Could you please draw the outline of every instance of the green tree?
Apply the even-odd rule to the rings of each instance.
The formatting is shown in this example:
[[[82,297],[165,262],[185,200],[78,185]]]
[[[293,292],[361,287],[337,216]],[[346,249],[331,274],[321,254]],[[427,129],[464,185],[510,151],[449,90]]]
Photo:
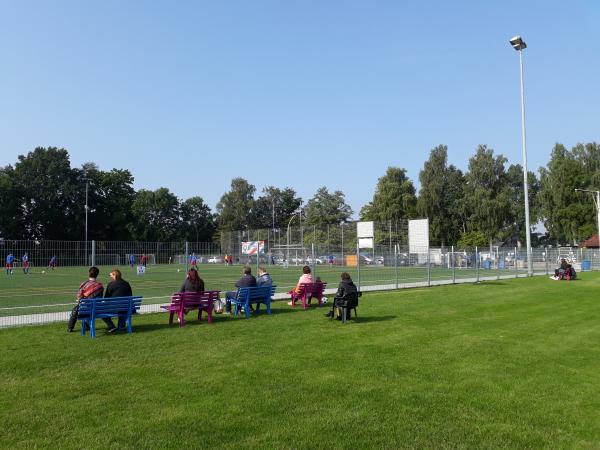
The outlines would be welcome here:
[[[18,214],[20,218],[18,236],[12,236],[16,238],[39,239],[83,239],[84,235],[84,199],[81,195],[81,186],[77,171],[71,168],[68,152],[64,149],[38,147],[32,152],[19,156],[13,172],[14,193],[18,208]]]
[[[419,177],[421,185],[417,206],[418,213],[422,216],[429,218],[430,238],[432,242],[438,242],[442,245],[455,242],[460,233],[461,216],[460,211],[456,206],[461,200],[463,193],[462,187],[464,183],[462,179],[462,172],[455,167],[447,165],[447,146],[440,145],[431,150],[430,156],[420,173]]]
[[[488,242],[488,240],[484,233],[477,231],[462,233],[457,243],[459,248],[473,248],[477,246],[482,247],[480,246],[485,246]]]
[[[500,237],[501,230],[507,219],[509,211],[509,196],[505,187],[506,179],[504,166],[507,159],[501,155],[494,156],[493,150],[488,148],[484,145],[480,145],[476,153],[469,161],[469,170],[465,177],[464,198],[464,208],[466,215],[467,232],[474,231],[480,231],[491,244],[492,240]]]
[[[292,214],[301,206],[302,200],[293,189],[288,187],[281,189],[271,186],[263,188],[263,195],[254,201],[253,207],[251,213],[251,227],[256,228],[273,228],[273,219],[275,223],[275,228],[282,228],[287,226],[287,222]]]
[[[587,146],[576,146],[573,151],[569,151],[561,144],[556,143],[552,151],[550,160],[545,168],[540,168],[540,189],[539,198],[540,210],[545,226],[549,233],[552,242],[575,244],[587,237],[583,232],[588,233],[595,218],[593,203],[588,199],[575,192],[575,188],[583,188],[598,189],[598,169],[597,160],[598,146],[594,144]]]
[[[78,173],[79,196],[85,199],[85,184],[89,182],[88,199],[88,238],[99,240],[129,240],[131,237],[129,224],[133,221],[131,206],[136,196],[133,186],[133,176],[128,170],[114,169],[107,172],[99,170],[94,163],[85,163]]]
[[[14,183],[14,170],[10,165],[0,169],[0,238],[10,239],[19,237],[20,219],[19,206]]]
[[[338,224],[349,220],[353,212],[350,206],[345,203],[345,196],[341,191],[329,192],[326,187],[320,187],[317,191],[314,197],[309,200],[304,210],[306,217],[306,225],[315,225]]]
[[[508,199],[508,210],[504,225],[500,237],[501,239],[516,238],[522,242],[526,241],[525,230],[525,218],[524,201],[523,178],[523,168],[518,164],[514,165],[510,165],[505,174],[506,183],[504,187],[505,195]],[[539,216],[539,209],[538,195],[540,188],[539,181],[533,172],[528,171],[528,193],[530,213],[530,225],[537,223]]]
[[[180,228],[181,220],[179,199],[166,188],[160,188],[155,191],[143,190],[138,191],[131,206],[133,217],[133,221],[130,223],[129,228],[133,238],[139,241],[160,241],[164,242],[173,240],[177,237],[177,233]]]
[[[386,221],[391,220],[397,222],[403,219],[415,218],[416,212],[416,202],[415,189],[413,183],[406,175],[406,170],[398,167],[388,167],[386,173],[383,177],[379,178],[373,198],[373,200],[362,208],[360,214],[361,220]]]
[[[181,231],[179,239],[184,240],[198,242],[209,242],[213,240],[216,227],[214,217],[209,207],[206,205],[201,197],[196,196],[188,199],[181,204],[181,210],[182,220]]]
[[[216,206],[218,226],[220,230],[232,231],[245,229],[251,225],[251,212],[254,205],[254,195],[256,188],[243,178],[234,178],[231,183],[231,190],[223,195]]]

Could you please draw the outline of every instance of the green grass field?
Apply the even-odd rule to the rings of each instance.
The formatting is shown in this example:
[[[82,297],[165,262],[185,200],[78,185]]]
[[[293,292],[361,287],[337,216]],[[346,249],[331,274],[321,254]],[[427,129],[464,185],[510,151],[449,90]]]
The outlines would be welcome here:
[[[597,295],[600,275],[586,273],[581,281],[557,282],[541,277],[366,294],[361,299],[358,318],[345,325],[322,317],[323,309],[293,310],[278,301],[271,316],[261,315],[247,319],[217,316],[214,324],[190,322],[184,328],[168,327],[166,313],[134,317],[134,334],[105,335],[100,322],[97,340],[66,333],[64,324],[1,329],[0,444],[2,448],[102,449],[199,448],[348,448],[533,448],[600,448],[600,306]]]
[[[87,267],[61,267],[54,271],[35,267],[27,277],[18,268],[11,277],[0,273],[0,316],[19,315],[70,310],[78,285],[87,278]],[[120,267],[126,279],[132,284],[134,294],[145,296],[144,303],[163,303],[168,300],[168,296],[179,289],[185,276],[185,266],[169,265],[149,266],[146,275],[139,276],[129,267]],[[199,268],[199,273],[204,280],[207,289],[231,290],[235,282],[241,275],[242,266],[227,267],[223,265],[202,264]],[[397,281],[395,267],[368,266],[361,268],[361,285],[393,284]],[[271,265],[268,269],[278,287],[278,292],[287,292],[295,285],[301,273],[301,267],[291,265],[288,269]],[[358,280],[357,268],[353,267],[318,265],[315,274],[335,288],[339,282],[340,274],[343,270],[349,271],[354,280]],[[398,283],[413,283],[427,280],[427,270],[423,267],[398,267]],[[430,276],[432,280],[452,279],[452,269],[432,268]],[[455,273],[456,279],[476,277],[475,269],[456,269]],[[110,266],[101,266],[100,281],[106,285],[109,281]],[[497,271],[480,270],[482,276],[493,276]],[[513,274],[513,269],[500,271],[502,275]],[[257,267],[252,266],[254,275]]]

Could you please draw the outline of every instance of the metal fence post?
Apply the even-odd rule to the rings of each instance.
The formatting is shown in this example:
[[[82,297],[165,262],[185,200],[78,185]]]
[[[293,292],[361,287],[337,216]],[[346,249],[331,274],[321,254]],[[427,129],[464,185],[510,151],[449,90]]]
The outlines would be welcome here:
[[[343,266],[345,266],[344,253],[344,224],[342,221],[341,228],[341,262]]]
[[[428,246],[427,251],[428,249],[427,256],[427,285],[430,286],[431,286],[431,268],[430,253],[430,249]]]
[[[546,275],[550,274],[549,273],[548,256],[548,250],[547,245],[544,249],[545,261],[546,271]]]
[[[96,245],[96,241],[94,240],[92,240],[92,245],[91,262],[91,266],[95,266],[96,265],[95,263]]]
[[[452,246],[451,249],[451,255],[452,273],[452,283],[455,284],[456,282],[456,270],[455,263],[454,246]]]
[[[500,256],[499,251],[497,248],[496,256],[496,260],[497,280],[501,279],[500,278]]]
[[[395,265],[395,269],[396,285],[396,289],[400,288],[399,287],[399,283],[398,266],[398,245],[396,244],[394,245],[394,249],[395,259],[394,257]]]
[[[479,282],[480,280],[479,267],[480,266],[479,261],[479,257],[478,248],[476,245],[475,250],[475,254],[476,272],[476,282]]]
[[[313,279],[316,279],[316,261],[315,256],[314,241],[311,245],[312,261],[312,265]]]
[[[514,247],[514,257],[513,259],[515,271],[515,278],[518,278],[518,266],[517,264],[518,260],[517,247]]]
[[[359,245],[358,238],[357,241],[356,248],[357,262],[357,266],[358,290],[360,292],[361,283],[360,272],[360,262]]]
[[[188,271],[189,253],[189,242],[187,241],[185,241],[185,258],[186,272]]]

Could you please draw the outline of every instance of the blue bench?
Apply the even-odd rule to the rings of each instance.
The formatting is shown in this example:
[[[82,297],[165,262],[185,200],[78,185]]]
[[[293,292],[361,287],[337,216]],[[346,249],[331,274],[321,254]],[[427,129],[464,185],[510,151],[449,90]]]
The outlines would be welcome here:
[[[118,317],[126,317],[128,333],[132,333],[132,314],[139,310],[142,300],[142,296],[128,296],[126,297],[81,299],[79,304],[78,319],[82,321],[81,332],[84,336],[86,332],[86,328],[90,328],[90,334],[91,338],[95,338],[95,319]]]
[[[271,298],[275,292],[276,286],[247,287],[239,288],[236,297],[232,302],[235,306],[235,310],[234,312],[237,317],[242,307],[244,308],[246,318],[248,318],[250,313],[250,306],[254,304],[256,307],[256,312],[260,313],[260,303],[265,304],[267,312],[267,314],[271,314]]]

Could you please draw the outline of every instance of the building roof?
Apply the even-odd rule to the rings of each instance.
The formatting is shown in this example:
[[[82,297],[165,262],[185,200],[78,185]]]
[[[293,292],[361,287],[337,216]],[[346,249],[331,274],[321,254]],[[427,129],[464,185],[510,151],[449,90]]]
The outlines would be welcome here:
[[[580,247],[593,248],[598,248],[599,246],[599,239],[597,233],[596,235],[592,235],[591,237],[584,241],[580,244]]]

